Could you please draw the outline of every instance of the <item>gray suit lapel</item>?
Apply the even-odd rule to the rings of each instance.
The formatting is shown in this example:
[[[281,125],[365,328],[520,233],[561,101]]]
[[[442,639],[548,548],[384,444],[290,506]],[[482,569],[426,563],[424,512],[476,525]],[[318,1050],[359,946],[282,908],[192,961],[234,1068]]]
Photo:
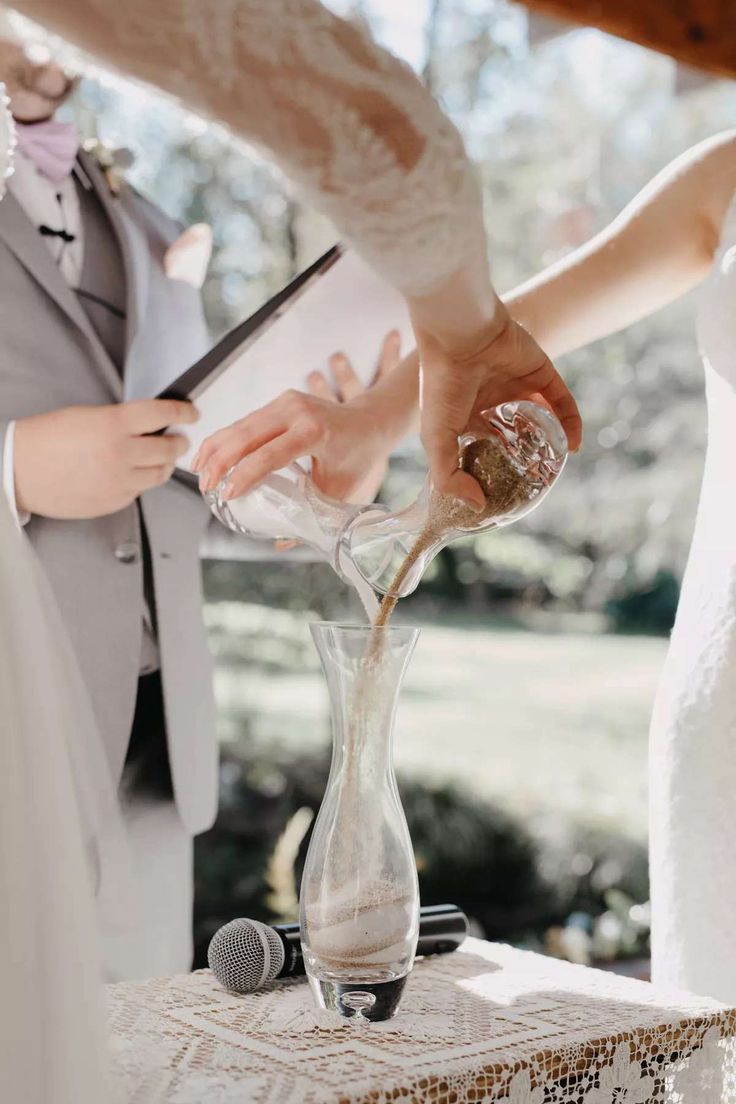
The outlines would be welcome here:
[[[0,204],[0,237],[43,289],[72,322],[84,333],[116,399],[121,396],[121,379],[97,336],[74,291],[67,283],[37,230],[16,198],[9,190]],[[33,325],[33,319],[28,319],[28,324]]]
[[[80,152],[79,160],[111,222],[120,244],[126,276],[126,372],[135,340],[143,325],[148,299],[150,260],[149,245],[144,233],[129,210],[132,197],[125,187],[117,197],[113,195],[103,172],[94,159],[84,152]]]

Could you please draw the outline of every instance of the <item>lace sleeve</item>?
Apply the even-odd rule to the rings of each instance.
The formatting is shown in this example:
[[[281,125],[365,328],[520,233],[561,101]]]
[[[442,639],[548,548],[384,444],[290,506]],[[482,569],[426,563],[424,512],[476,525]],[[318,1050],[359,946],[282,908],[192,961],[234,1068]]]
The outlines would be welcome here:
[[[8,105],[8,101],[4,84],[0,83],[0,200],[5,192],[6,180],[12,174],[13,152],[15,145],[15,138],[13,124]]]
[[[265,150],[300,187],[308,200],[326,214],[372,265],[408,296],[429,294],[460,268],[478,261],[485,248],[479,185],[458,132],[408,66],[377,45],[363,27],[336,17],[316,0],[104,0],[13,0],[18,9],[121,70],[174,94],[189,106],[224,122],[236,133]]]

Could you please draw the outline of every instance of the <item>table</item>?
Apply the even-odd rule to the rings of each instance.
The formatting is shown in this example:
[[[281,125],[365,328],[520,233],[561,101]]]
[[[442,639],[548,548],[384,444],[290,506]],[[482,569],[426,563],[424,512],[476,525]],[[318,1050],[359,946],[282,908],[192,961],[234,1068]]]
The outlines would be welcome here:
[[[710,1000],[655,989],[649,984],[470,938],[459,953],[417,962],[397,1018],[384,1024],[357,1023],[317,1011],[304,979],[279,983],[242,998],[223,992],[208,970],[171,978],[109,986],[114,1069],[126,1104],[380,1104],[430,1101],[434,1104],[644,1104],[736,1104],[736,1010]]]

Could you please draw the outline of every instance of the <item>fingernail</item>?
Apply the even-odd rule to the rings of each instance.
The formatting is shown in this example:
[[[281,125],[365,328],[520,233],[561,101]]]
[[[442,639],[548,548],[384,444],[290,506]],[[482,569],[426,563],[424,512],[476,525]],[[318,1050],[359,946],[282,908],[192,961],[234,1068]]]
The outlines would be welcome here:
[[[482,512],[484,505],[479,504],[477,501],[469,497],[459,496],[461,501],[475,512],[478,513]]]
[[[209,472],[206,470],[200,475],[199,485],[201,493],[205,493],[211,490],[215,484]]]
[[[199,469],[200,457],[200,450],[198,450],[193,458],[191,462],[191,469],[193,473],[197,474]]]
[[[235,489],[230,481],[227,481],[220,492],[220,498],[224,501],[228,501],[235,497]]]

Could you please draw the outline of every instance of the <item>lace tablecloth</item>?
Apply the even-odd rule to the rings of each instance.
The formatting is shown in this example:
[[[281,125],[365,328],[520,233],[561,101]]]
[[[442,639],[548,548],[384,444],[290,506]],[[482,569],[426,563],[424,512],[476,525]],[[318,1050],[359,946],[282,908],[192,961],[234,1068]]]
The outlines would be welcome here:
[[[243,998],[225,993],[208,972],[109,987],[115,1070],[125,1104],[383,1104],[396,1101],[441,1104],[650,1104],[736,1104],[736,1010],[682,993],[657,991],[647,984],[470,938],[459,953],[417,962],[397,1018],[384,1024],[354,1023],[315,1010],[305,981],[283,982]]]

